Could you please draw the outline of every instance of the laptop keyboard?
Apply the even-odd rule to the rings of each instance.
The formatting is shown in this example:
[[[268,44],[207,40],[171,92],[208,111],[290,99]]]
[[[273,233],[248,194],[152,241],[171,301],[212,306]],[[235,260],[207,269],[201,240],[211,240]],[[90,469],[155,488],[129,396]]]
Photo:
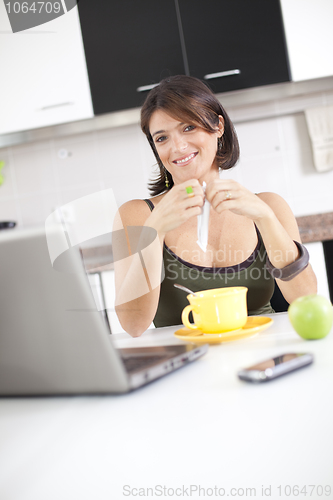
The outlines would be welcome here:
[[[164,359],[168,359],[167,357],[159,355],[148,355],[144,356],[134,356],[121,358],[124,364],[127,371],[130,372],[137,371],[141,369],[145,368],[154,364],[154,363],[162,361]]]

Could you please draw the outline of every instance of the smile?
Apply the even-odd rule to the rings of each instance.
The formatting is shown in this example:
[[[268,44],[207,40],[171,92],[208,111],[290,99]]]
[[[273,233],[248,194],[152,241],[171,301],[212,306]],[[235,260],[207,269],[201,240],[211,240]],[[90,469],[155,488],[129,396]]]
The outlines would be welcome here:
[[[193,153],[186,157],[179,160],[174,160],[173,163],[178,164],[183,164],[189,161],[195,157],[198,153],[196,152],[197,153]]]

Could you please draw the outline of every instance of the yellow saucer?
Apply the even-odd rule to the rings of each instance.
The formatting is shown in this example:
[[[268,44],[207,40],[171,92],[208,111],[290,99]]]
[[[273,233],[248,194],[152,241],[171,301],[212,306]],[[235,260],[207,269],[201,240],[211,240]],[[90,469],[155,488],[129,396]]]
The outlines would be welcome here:
[[[174,334],[177,338],[197,343],[206,343],[213,344],[232,341],[256,335],[258,333],[266,329],[273,323],[273,319],[262,316],[249,316],[243,328],[235,331],[216,334],[205,334],[201,331],[199,335],[194,335],[192,330],[184,327],[176,331]]]

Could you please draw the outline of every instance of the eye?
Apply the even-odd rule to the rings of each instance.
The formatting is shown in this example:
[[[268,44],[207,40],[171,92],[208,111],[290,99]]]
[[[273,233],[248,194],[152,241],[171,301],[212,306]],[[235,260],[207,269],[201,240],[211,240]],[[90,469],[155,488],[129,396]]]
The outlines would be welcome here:
[[[167,137],[165,136],[161,136],[155,139],[155,143],[161,143],[165,141]]]
[[[184,130],[185,132],[194,130],[196,127],[193,125],[188,125]]]

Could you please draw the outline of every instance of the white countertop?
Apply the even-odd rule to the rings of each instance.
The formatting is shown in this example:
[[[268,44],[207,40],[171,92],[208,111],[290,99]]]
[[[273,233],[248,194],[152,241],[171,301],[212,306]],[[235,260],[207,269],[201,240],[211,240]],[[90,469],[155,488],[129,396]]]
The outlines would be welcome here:
[[[298,498],[333,498],[333,409],[332,398],[333,376],[333,333],[320,341],[304,341],[292,330],[286,313],[272,315],[274,323],[269,329],[252,338],[211,346],[204,357],[165,377],[135,392],[120,396],[49,398],[12,398],[0,400],[0,500],[106,500],[137,497],[146,498],[204,498],[203,492],[215,499],[224,496],[238,498],[254,498],[254,490],[246,492],[246,488],[256,488],[256,498],[296,498],[288,488],[307,486],[307,496],[299,494]],[[236,370],[273,356],[292,351],[313,353],[316,358],[313,365],[266,384],[254,385],[238,380]],[[174,342],[174,327],[149,331],[137,340],[123,334],[115,335],[117,346],[143,345]],[[326,485],[331,485],[331,495],[325,495]]]

